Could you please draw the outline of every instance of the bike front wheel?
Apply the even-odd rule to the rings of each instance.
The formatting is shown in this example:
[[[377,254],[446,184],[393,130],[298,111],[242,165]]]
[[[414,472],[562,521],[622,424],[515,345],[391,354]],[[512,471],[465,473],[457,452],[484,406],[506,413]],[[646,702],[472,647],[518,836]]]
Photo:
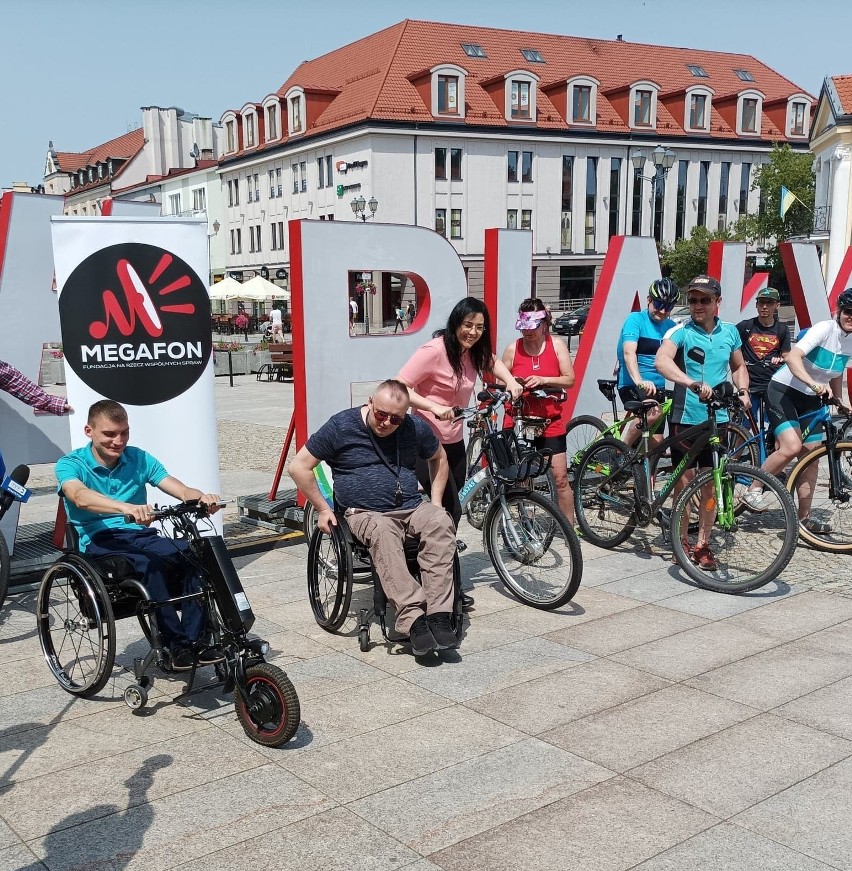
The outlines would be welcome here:
[[[630,450],[623,442],[607,437],[594,444],[584,455],[578,468],[574,488],[575,514],[584,538],[593,544],[606,548],[616,547],[628,538],[636,527],[634,467],[629,461]]]
[[[565,433],[566,437],[566,455],[568,467],[569,481],[573,487],[575,474],[584,453],[601,435],[607,431],[607,425],[599,418],[588,415],[582,415],[573,419],[566,427]]]
[[[477,531],[482,529],[487,509],[495,494],[493,486],[489,484],[481,488],[473,497],[465,508],[465,514],[468,521]],[[466,452],[466,465],[468,477],[472,476],[482,467],[483,449],[483,433],[481,429],[474,429],[470,435]]]
[[[554,503],[534,491],[512,490],[492,502],[485,519],[484,536],[486,550],[501,581],[519,601],[532,607],[547,610],[558,608],[572,599],[580,585],[582,574],[582,554],[576,534]]]
[[[798,540],[795,505],[779,479],[751,465],[728,463],[721,475],[721,505],[717,504],[712,469],[702,469],[684,489],[673,509],[671,521],[672,545],[676,561],[686,574],[701,587],[715,591],[733,594],[743,593],[761,587],[778,577],[792,557]],[[696,503],[711,512],[709,535],[707,541],[715,566],[703,568],[693,562],[686,545],[695,545],[695,539],[690,540],[689,528]],[[758,511],[742,502],[746,490],[762,488],[763,496]]]
[[[828,451],[825,445],[815,449],[796,464],[791,473],[787,483],[798,513],[810,498],[808,514],[799,525],[799,534],[803,540],[816,549],[837,553],[852,553],[852,441],[840,441],[834,447],[837,465],[836,482],[832,492],[831,486]]]

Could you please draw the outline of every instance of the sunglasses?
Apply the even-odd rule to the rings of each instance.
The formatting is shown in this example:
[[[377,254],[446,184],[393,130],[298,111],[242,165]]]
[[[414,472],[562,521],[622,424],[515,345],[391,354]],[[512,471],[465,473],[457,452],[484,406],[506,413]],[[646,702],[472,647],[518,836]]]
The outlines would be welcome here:
[[[394,414],[379,410],[374,407],[372,409],[373,415],[377,422],[381,423],[387,421],[389,421],[392,425],[397,426],[401,424],[404,420],[406,416]]]
[[[652,306],[657,310],[662,311],[669,311],[673,309],[675,304],[674,302],[664,302],[656,299],[652,299],[651,302]]]
[[[700,298],[688,298],[687,302],[689,306],[698,305],[709,305],[715,302],[715,298],[711,297],[702,297]]]

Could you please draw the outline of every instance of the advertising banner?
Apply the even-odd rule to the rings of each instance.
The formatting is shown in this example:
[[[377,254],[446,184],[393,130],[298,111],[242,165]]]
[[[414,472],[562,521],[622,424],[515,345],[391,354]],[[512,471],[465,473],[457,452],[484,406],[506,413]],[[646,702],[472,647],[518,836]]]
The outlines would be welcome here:
[[[88,443],[83,433],[86,411],[93,402],[103,398],[117,400],[128,410],[132,443],[158,458],[171,475],[205,492],[220,492],[208,291],[203,277],[207,274],[206,222],[189,219],[141,218],[62,218],[51,221],[59,300],[59,314],[66,365],[68,400],[77,411],[71,436],[74,449]],[[165,493],[149,493],[150,502],[168,503]]]

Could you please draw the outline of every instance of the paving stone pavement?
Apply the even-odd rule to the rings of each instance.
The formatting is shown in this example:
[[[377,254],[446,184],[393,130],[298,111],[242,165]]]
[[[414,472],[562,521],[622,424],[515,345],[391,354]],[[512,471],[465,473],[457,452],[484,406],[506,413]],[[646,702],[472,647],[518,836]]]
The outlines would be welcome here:
[[[759,591],[734,598],[697,589],[681,576],[652,530],[611,553],[583,543],[584,580],[575,600],[555,613],[522,607],[503,590],[483,552],[480,534],[463,524],[463,573],[476,601],[460,652],[432,665],[417,664],[405,649],[378,644],[361,654],[351,620],[334,636],[314,623],[305,595],[306,545],[299,543],[235,561],[277,662],[293,679],[302,703],[302,723],[295,739],[281,750],[264,749],[245,738],[227,698],[207,687],[182,706],[173,700],[183,682],[158,675],[148,712],[134,715],[120,699],[128,663],[143,648],[132,620],[118,623],[119,665],[97,699],[77,700],[59,690],[42,661],[34,626],[32,590],[12,592],[0,615],[0,871],[19,869],[350,869],[427,871],[640,869],[644,870],[852,869],[852,592],[849,560],[801,549],[781,578]],[[267,488],[292,407],[292,386],[244,378],[216,382],[224,493],[234,496]],[[37,492],[28,519],[53,510],[50,469],[33,470]]]

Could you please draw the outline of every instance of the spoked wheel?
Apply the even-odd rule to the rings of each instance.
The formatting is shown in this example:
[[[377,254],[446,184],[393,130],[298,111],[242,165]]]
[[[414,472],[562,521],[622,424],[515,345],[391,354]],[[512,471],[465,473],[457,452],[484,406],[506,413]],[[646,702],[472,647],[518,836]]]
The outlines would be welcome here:
[[[555,609],[571,600],[576,593],[582,577],[582,557],[579,542],[574,531],[553,503],[535,492],[512,490],[492,503],[486,517],[484,532],[486,550],[502,582],[517,599],[527,605],[541,609]]]
[[[263,746],[276,747],[290,740],[296,733],[300,720],[300,704],[295,688],[285,672],[276,666],[265,662],[253,665],[246,669],[246,693],[248,697],[247,706],[238,688],[234,691],[235,709],[239,720],[247,736]]]
[[[719,425],[719,436],[723,446],[730,457],[740,464],[760,465],[758,446],[751,433],[743,427],[732,422]]]
[[[109,597],[101,579],[85,561],[71,555],[67,555],[47,570],[41,582],[37,602],[37,627],[42,650],[49,668],[63,689],[72,694],[84,697],[92,696],[102,689],[111,676],[115,655],[115,624]]]
[[[618,440],[607,437],[595,444],[585,453],[578,468],[574,488],[576,518],[584,537],[591,543],[601,547],[613,548],[627,539],[636,527],[633,468],[625,465],[629,454],[628,447]]]
[[[482,487],[465,508],[465,513],[468,521],[475,529],[482,530],[485,516],[488,506],[495,496],[493,485],[489,484]],[[466,467],[470,476],[479,470],[479,466],[474,467],[482,455],[483,445],[483,436],[481,430],[477,429],[471,432],[466,450]]]
[[[815,449],[796,464],[788,480],[787,485],[798,511],[802,507],[801,502],[810,497],[810,505],[805,523],[799,524],[799,533],[802,539],[816,549],[839,553],[852,553],[852,441],[837,443],[835,448],[837,461],[837,487],[831,493],[828,451],[824,445]]]
[[[0,531],[0,608],[3,605],[8,589],[11,567],[11,562],[8,547],[2,533]]]
[[[676,560],[685,573],[701,587],[725,593],[741,593],[758,588],[775,579],[789,563],[797,544],[797,527],[795,506],[789,494],[775,477],[753,466],[728,463],[722,477],[722,506],[717,506],[711,469],[701,470],[682,492],[672,512],[671,528],[673,549]],[[695,499],[713,512],[708,546],[716,565],[702,569],[686,554],[683,538],[695,546],[695,537],[690,538],[686,525]],[[737,511],[747,490],[759,486],[764,495],[759,512],[747,507],[738,515]]]
[[[583,415],[573,419],[566,427],[567,461],[568,466],[569,482],[574,486],[575,474],[584,453],[591,446],[592,442],[598,439],[607,429],[606,425],[601,419],[588,415]]]
[[[308,556],[308,588],[310,605],[317,623],[326,631],[334,632],[341,627],[347,618],[352,596],[353,574],[351,549],[338,524],[332,528],[331,534],[326,534],[318,527],[314,530],[310,542]]]
[[[316,527],[317,517],[316,510],[311,502],[306,501],[303,512],[303,521],[302,528],[305,539],[309,542]]]

